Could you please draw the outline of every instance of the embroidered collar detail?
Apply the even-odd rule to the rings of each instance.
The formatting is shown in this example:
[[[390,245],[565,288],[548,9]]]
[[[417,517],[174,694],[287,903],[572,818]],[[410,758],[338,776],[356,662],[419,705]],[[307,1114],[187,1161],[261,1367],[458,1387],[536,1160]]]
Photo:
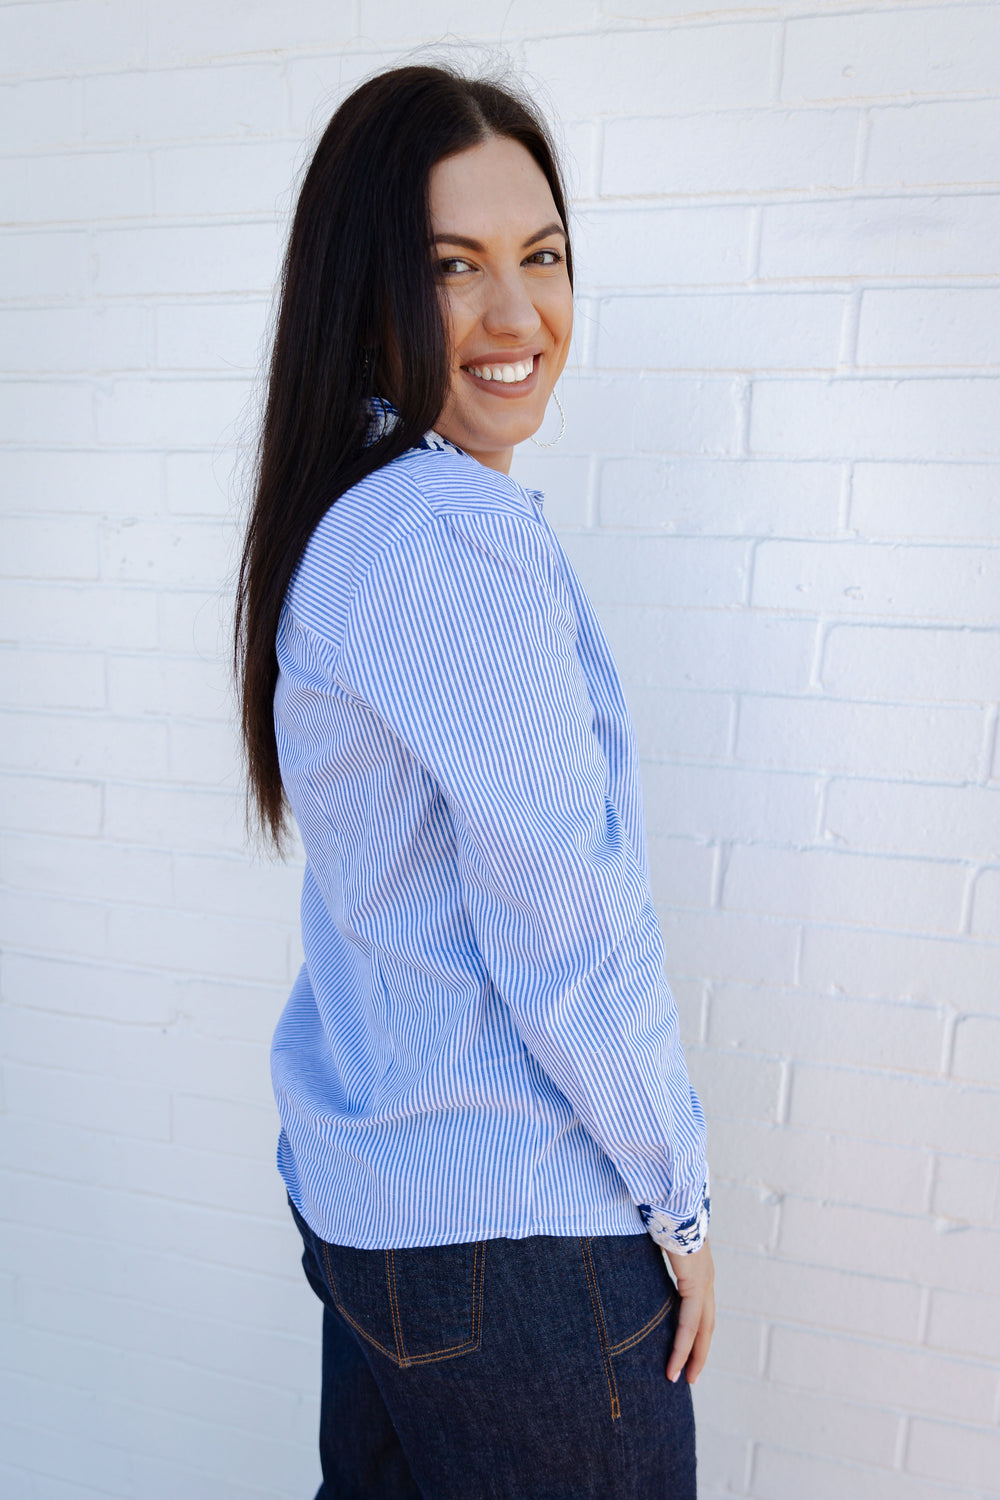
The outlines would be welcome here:
[[[366,435],[366,445],[371,445],[391,431],[399,421],[398,411],[386,398],[379,396],[371,397],[368,404],[369,419]],[[416,449],[448,451],[464,455],[464,451],[431,428],[413,445]]]
[[[399,420],[398,411],[386,397],[374,396],[368,401],[368,425],[366,433],[366,447],[376,442],[394,427]],[[427,450],[449,452],[468,457],[465,451],[431,428],[412,447],[410,451]],[[544,502],[544,491],[518,486],[521,490],[535,500],[541,509]]]

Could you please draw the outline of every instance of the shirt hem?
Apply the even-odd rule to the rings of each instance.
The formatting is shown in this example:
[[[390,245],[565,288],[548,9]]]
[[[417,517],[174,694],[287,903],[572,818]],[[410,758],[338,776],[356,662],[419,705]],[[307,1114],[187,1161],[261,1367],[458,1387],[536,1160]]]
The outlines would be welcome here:
[[[627,1213],[590,1213],[577,1217],[563,1217],[508,1224],[469,1222],[432,1234],[417,1230],[395,1234],[388,1232],[360,1237],[346,1226],[341,1230],[317,1221],[308,1204],[304,1208],[286,1182],[288,1194],[297,1211],[319,1237],[329,1243],[351,1248],[381,1250],[389,1249],[430,1248],[451,1244],[473,1243],[494,1239],[517,1240],[543,1236],[555,1238],[637,1236],[647,1233],[636,1208],[634,1220]]]

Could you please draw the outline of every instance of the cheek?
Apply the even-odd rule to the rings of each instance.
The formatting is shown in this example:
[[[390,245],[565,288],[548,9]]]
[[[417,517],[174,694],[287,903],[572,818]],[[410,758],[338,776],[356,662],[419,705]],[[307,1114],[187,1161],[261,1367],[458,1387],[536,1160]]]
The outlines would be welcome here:
[[[573,329],[573,303],[572,292],[568,284],[553,290],[552,296],[547,300],[546,319],[555,338],[561,343],[568,343]]]
[[[450,349],[455,360],[461,365],[462,360],[463,346],[476,327],[478,318],[468,296],[463,297],[459,292],[442,294],[442,310]]]

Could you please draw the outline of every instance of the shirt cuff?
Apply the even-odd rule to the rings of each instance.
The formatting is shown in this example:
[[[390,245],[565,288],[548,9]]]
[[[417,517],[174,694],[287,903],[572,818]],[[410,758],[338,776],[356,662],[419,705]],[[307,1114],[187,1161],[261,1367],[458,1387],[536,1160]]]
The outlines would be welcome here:
[[[710,1198],[709,1177],[707,1169],[700,1207],[693,1215],[683,1220],[679,1220],[667,1211],[642,1204],[637,1206],[648,1234],[662,1250],[681,1255],[692,1254],[701,1249],[707,1240],[710,1214]]]

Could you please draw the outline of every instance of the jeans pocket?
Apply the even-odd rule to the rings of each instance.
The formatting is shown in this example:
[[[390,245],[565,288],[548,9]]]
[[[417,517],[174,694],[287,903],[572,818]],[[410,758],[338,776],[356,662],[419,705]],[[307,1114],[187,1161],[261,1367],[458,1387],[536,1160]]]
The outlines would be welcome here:
[[[628,1236],[601,1236],[585,1242],[585,1257],[595,1310],[607,1355],[611,1357],[635,1346],[676,1313],[677,1293],[665,1266],[661,1252],[647,1234]]]
[[[480,1341],[486,1242],[400,1249],[362,1250],[320,1242],[323,1270],[336,1307],[358,1334],[400,1368],[458,1357],[477,1349]]]

